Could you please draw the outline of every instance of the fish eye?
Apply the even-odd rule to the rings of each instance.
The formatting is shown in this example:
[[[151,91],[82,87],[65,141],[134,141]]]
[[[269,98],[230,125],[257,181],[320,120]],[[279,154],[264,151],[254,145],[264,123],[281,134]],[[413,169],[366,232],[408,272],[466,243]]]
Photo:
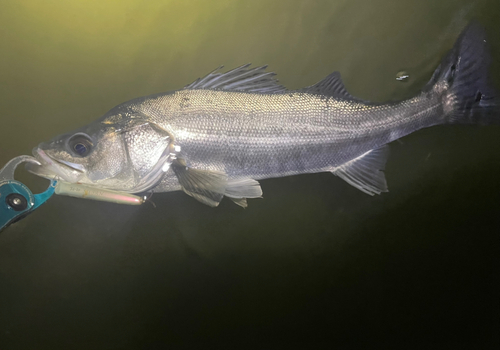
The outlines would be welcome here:
[[[91,151],[93,147],[93,144],[91,139],[88,135],[81,133],[80,133],[73,135],[68,141],[68,147],[72,152],[73,153],[79,156],[84,157],[88,155]]]

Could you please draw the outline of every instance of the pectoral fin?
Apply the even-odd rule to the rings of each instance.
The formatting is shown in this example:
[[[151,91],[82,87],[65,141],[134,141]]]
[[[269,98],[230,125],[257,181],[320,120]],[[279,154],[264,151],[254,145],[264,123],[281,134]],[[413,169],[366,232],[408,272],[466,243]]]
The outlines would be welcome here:
[[[187,167],[183,162],[178,160],[172,164],[172,168],[174,171],[184,192],[201,202],[207,205],[214,207],[218,206],[224,195],[228,180],[228,176],[223,172],[211,171],[195,169]]]
[[[368,194],[373,195],[388,191],[386,180],[383,172],[389,152],[388,146],[383,146],[383,147],[369,151],[358,157],[332,170],[332,173],[340,177],[351,185]]]
[[[228,180],[228,174],[218,171],[202,170],[188,167],[183,159],[177,159],[172,163],[171,167],[177,177],[183,191],[204,204],[214,207],[218,206],[223,197],[227,196],[238,205],[243,207],[247,207],[246,198],[258,198],[262,196],[262,190],[258,181],[249,178],[245,178]]]

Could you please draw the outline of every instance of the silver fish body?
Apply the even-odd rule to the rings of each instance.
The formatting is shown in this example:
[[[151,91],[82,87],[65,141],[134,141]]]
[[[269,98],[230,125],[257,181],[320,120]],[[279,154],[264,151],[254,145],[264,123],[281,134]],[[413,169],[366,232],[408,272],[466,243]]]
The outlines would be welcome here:
[[[224,195],[245,207],[247,198],[261,197],[262,193],[258,180],[306,173],[331,172],[368,194],[378,194],[388,190],[383,171],[387,155],[387,144],[419,129],[445,123],[488,123],[497,121],[488,117],[498,105],[486,81],[488,57],[482,31],[473,24],[462,35],[422,92],[413,98],[396,103],[376,104],[363,101],[351,96],[345,89],[338,73],[333,73],[315,85],[296,91],[289,91],[277,84],[272,74],[264,71],[265,67],[251,69],[246,65],[225,73],[213,72],[180,90],[135,99],[115,107],[94,123],[40,145],[33,152],[43,165],[30,167],[30,171],[41,176],[126,192],[164,192],[182,190],[205,204],[217,206]]]
[[[339,166],[361,155],[421,128],[437,124],[443,109],[439,96],[431,93],[424,93],[412,99],[394,104],[379,105],[302,92],[289,92],[269,94],[208,90],[192,90],[188,89],[133,101],[117,107],[110,114],[137,112],[148,116],[148,120],[168,131],[180,148],[179,157],[187,160],[187,166],[192,168],[225,172],[231,178],[251,178],[255,180],[300,174],[333,171]],[[175,186],[175,178],[166,182]],[[169,190],[164,186],[160,190]]]

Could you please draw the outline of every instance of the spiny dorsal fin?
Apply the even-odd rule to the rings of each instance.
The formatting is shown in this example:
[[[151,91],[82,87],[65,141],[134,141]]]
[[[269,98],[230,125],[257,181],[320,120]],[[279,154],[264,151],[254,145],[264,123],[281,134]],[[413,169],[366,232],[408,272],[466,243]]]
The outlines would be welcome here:
[[[388,146],[384,146],[377,149],[371,150],[356,158],[336,168],[332,172],[333,174],[338,176],[353,186],[370,195],[378,194],[388,191],[386,180],[383,172],[389,152]]]
[[[350,94],[346,89],[343,83],[339,72],[333,72],[325,78],[317,83],[311,86],[305,88],[301,90],[301,91],[313,94],[317,94],[335,97],[348,100],[359,100]]]
[[[192,83],[183,88],[186,89],[213,89],[233,91],[239,91],[263,93],[277,93],[287,91],[284,87],[278,84],[278,81],[274,77],[276,74],[272,72],[265,72],[266,66],[249,69],[250,64],[246,64],[224,73],[218,73],[224,67],[222,66],[216,69],[204,77],[203,78],[199,78]]]

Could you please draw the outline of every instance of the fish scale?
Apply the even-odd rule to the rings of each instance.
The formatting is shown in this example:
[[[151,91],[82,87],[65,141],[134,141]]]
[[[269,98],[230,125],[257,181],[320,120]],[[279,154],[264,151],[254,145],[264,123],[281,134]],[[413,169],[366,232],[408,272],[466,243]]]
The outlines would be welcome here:
[[[144,100],[138,104],[133,101],[119,107],[148,115],[151,121],[173,134],[175,143],[181,147],[181,156],[188,160],[188,165],[201,169],[224,171],[231,177],[250,177],[256,179],[278,177],[307,172],[316,172],[334,168],[372,149],[376,148],[414,131],[435,123],[435,113],[439,111],[440,102],[431,100],[424,94],[410,100],[388,106],[349,101],[304,93],[263,94],[204,90],[183,90]],[[431,107],[430,111],[424,116],[412,118],[418,111]],[[189,111],[182,107],[182,102],[187,97],[191,104]]]

